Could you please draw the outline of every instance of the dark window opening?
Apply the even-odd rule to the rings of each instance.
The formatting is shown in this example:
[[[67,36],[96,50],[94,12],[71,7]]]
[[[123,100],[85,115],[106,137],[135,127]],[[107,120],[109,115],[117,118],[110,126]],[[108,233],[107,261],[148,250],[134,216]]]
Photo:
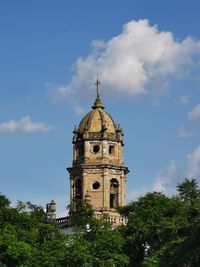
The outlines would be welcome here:
[[[83,198],[82,197],[82,183],[80,179],[78,179],[77,181],[76,179],[75,186],[75,197],[79,199]]]
[[[97,180],[96,182],[94,182],[92,186],[93,188],[93,189],[97,190],[100,186],[100,184]]]
[[[109,147],[109,154],[114,154],[114,147],[115,146],[111,145]]]
[[[117,180],[115,179],[111,179],[110,184],[110,208],[117,208],[118,206],[118,192],[119,184]]]
[[[115,203],[114,199],[115,195],[114,194],[110,194],[110,208],[114,208],[114,201]]]
[[[93,147],[93,151],[94,153],[98,153],[100,150],[100,146],[98,145],[94,145]]]
[[[84,152],[84,144],[80,144],[79,146],[78,144],[78,155],[79,157],[83,156]]]

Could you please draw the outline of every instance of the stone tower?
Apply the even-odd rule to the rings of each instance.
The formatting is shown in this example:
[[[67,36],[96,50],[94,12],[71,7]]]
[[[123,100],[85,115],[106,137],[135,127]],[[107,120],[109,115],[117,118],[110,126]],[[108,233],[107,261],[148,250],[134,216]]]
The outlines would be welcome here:
[[[80,199],[89,203],[92,207],[97,218],[104,217],[114,225],[118,225],[124,223],[124,219],[116,212],[116,208],[126,204],[126,175],[128,172],[128,168],[124,166],[123,157],[123,132],[119,125],[117,126],[113,119],[105,110],[98,93],[98,88],[99,82],[97,79],[97,96],[91,111],[83,117],[78,127],[73,130],[73,166],[67,169],[70,175],[70,199],[72,212],[76,210],[75,199]]]

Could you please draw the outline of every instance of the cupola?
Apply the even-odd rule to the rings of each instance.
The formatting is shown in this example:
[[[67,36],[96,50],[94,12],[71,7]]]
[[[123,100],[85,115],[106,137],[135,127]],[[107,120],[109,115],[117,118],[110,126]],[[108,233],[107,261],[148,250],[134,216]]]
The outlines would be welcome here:
[[[77,130],[75,126],[73,142],[78,142],[82,140],[92,139],[96,139],[100,140],[105,139],[113,141],[119,141],[123,144],[123,134],[122,130],[119,125],[117,125],[109,113],[106,112],[98,93],[97,92],[97,96],[90,112],[85,115],[81,121]]]

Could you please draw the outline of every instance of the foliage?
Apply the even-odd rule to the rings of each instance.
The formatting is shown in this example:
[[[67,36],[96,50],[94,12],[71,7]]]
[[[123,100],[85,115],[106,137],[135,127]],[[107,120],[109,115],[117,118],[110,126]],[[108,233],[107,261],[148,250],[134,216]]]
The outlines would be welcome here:
[[[197,181],[194,179],[188,180],[190,179],[184,179],[186,180],[182,183],[177,185],[177,189],[179,194],[178,193],[179,198],[187,204],[190,205],[195,204],[196,199],[197,200],[200,200],[200,190],[199,190]]]
[[[76,203],[77,209],[75,213],[71,213],[71,218],[74,228],[75,233],[71,239],[67,249],[67,254],[66,261],[68,265],[66,266],[74,267],[79,266],[88,267],[92,266],[99,267],[103,266],[108,267],[118,266],[122,267],[124,266],[128,266],[129,259],[123,252],[123,246],[125,242],[120,232],[116,229],[112,229],[110,224],[103,221],[97,220],[94,216],[93,210],[90,205],[81,201],[77,200]]]
[[[77,266],[90,267],[94,266],[97,267],[105,266],[106,267],[112,267],[114,266],[119,267],[128,266],[129,259],[123,252],[124,239],[123,238],[117,229],[112,229],[110,225],[104,222],[94,219],[90,221],[90,229],[83,228],[82,231],[79,231],[74,235],[68,248],[67,260],[68,266],[73,267]]]
[[[86,267],[93,266],[97,267],[104,266],[108,267],[119,266],[127,266],[128,258],[122,251],[124,240],[121,235],[117,230],[113,230],[108,224],[96,220],[93,216],[93,212],[90,206],[83,204],[79,205],[78,212],[73,214],[72,218],[75,228],[72,236],[62,234],[57,228],[44,222],[44,213],[41,207],[36,206],[29,202],[25,203],[19,201],[15,208],[10,207],[10,201],[4,196],[0,195],[1,206],[0,209],[0,266],[23,266],[27,267],[31,266],[36,267],[56,267],[63,266],[67,267],[80,266]],[[86,229],[86,224],[90,227]]]
[[[161,262],[167,262],[168,257],[168,265],[164,266],[200,266],[200,238],[199,234],[200,230],[200,190],[198,186],[197,182],[194,178],[190,180],[186,179],[183,183],[177,185],[178,197],[185,207],[185,213],[186,223],[182,226],[182,231],[179,235],[179,242],[170,244],[172,245],[167,249],[166,253],[161,260]]]
[[[25,203],[19,201],[15,209],[10,206],[10,201],[5,196],[1,195],[0,196],[0,266],[62,266],[61,263],[64,257],[65,251],[65,238],[54,226],[44,223],[44,213],[41,207],[36,206],[29,202]]]
[[[54,225],[46,224],[43,209],[29,202],[25,203],[19,200],[15,208],[10,206],[10,202],[5,196],[0,194],[0,266],[17,267],[39,267],[75,267],[79,266],[84,267],[123,267],[127,266],[134,267],[193,267],[200,266],[200,190],[196,180],[192,179],[190,180],[186,179],[184,182],[177,185],[177,195],[172,197],[165,196],[163,193],[153,192],[140,197],[139,199],[120,209],[119,212],[128,218],[128,224],[114,229],[106,222],[95,219],[93,212],[91,207],[83,202],[77,203],[77,212],[71,213],[71,219],[74,227],[72,235],[67,235],[60,232]]]
[[[76,205],[76,209],[75,211],[71,211],[70,209],[71,224],[76,227],[80,228],[85,226],[86,224],[90,223],[91,220],[93,220],[94,214],[92,207],[89,204],[85,203],[80,199],[75,199],[74,201],[74,205]]]
[[[160,193],[155,192],[153,193],[147,193],[144,197],[140,197],[138,201],[133,202],[126,207],[121,210],[122,214],[128,217],[128,225],[121,230],[126,238],[126,250],[131,260],[131,266],[140,266],[143,264],[146,266],[157,266],[159,260],[159,256],[163,253],[164,247],[176,235],[179,230],[179,226],[184,223],[184,219],[181,215],[184,208],[178,200],[174,198],[169,198],[164,195]]]
[[[158,266],[162,267],[175,266],[181,267],[190,266],[200,266],[200,240],[199,236],[200,224],[200,197],[198,185],[195,179],[190,180],[186,179],[183,183],[177,185],[178,194],[174,197],[168,197],[161,193],[156,192],[148,193],[120,210],[121,214],[128,217],[128,224],[120,230],[126,240],[126,244],[123,248],[130,259],[130,266]]]

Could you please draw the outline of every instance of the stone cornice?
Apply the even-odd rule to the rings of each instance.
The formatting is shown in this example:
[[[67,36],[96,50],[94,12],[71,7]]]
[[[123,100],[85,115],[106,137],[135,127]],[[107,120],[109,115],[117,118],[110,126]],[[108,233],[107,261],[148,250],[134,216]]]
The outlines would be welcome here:
[[[109,169],[118,170],[122,170],[126,173],[125,174],[129,173],[128,167],[127,167],[123,165],[119,165],[105,164],[82,164],[72,167],[67,168],[67,170],[70,174],[73,171],[88,169]]]

